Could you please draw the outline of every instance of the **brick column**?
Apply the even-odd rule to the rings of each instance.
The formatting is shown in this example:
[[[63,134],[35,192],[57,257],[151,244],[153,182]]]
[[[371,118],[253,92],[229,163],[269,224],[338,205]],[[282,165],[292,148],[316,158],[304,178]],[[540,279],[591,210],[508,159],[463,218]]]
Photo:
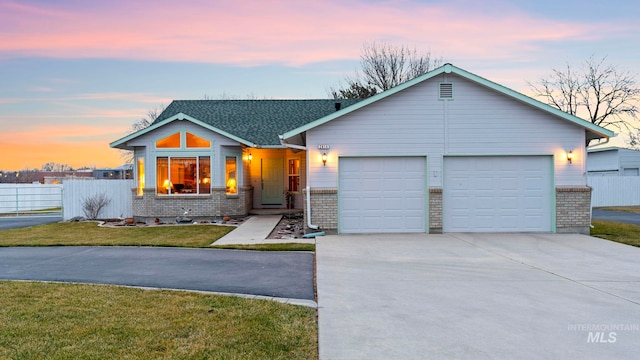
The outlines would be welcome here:
[[[429,191],[429,233],[442,233],[442,188],[430,188]]]
[[[337,188],[322,188],[316,189],[312,188],[310,191],[311,213],[311,223],[319,226],[321,230],[325,231],[329,230],[333,231],[337,231],[338,223],[338,203]],[[306,189],[303,190],[304,202],[304,214],[305,228],[309,222],[307,221],[309,214],[307,213],[306,194]]]
[[[575,233],[590,234],[591,210],[591,188],[587,186],[578,186],[574,187],[556,187],[556,233]]]

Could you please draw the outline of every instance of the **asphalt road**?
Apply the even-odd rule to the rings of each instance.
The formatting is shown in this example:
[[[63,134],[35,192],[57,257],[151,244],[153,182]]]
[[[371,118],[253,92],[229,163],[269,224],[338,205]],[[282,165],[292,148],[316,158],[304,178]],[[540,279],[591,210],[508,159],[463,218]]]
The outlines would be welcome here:
[[[627,212],[613,211],[605,210],[593,209],[592,216],[593,219],[611,221],[632,224],[636,225],[640,225],[640,214]]]
[[[12,216],[2,216],[0,219],[0,230],[4,229],[19,228],[58,222],[62,221],[62,216],[18,216],[20,217]]]
[[[314,300],[314,261],[312,252],[271,252],[206,249],[157,248],[147,247],[14,247],[0,249],[0,280],[24,280],[57,281],[77,283],[90,283],[176,289],[243,294],[294,299]]]

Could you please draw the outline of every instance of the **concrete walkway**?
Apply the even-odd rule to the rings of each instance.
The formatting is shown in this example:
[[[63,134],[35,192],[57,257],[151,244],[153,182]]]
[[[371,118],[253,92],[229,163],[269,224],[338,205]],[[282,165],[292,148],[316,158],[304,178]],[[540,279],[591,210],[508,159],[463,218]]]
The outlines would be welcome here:
[[[291,243],[308,243],[315,244],[315,238],[305,239],[266,239],[282,218],[282,215],[261,215],[259,216],[252,216],[230,233],[216,241],[211,245],[245,245],[268,244]]]

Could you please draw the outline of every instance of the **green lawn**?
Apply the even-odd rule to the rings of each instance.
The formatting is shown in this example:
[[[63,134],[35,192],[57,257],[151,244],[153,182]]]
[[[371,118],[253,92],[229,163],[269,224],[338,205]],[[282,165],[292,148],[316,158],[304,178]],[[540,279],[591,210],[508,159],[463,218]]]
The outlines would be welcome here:
[[[304,307],[270,301],[172,291],[152,291],[110,286],[0,281],[0,359],[92,359],[115,358],[142,359],[156,358],[177,359],[313,359],[318,357],[316,310]],[[128,227],[99,227],[96,222],[64,222],[16,229],[0,230],[0,246],[156,246],[208,248],[215,241],[234,229],[234,227],[211,225]],[[227,246],[226,248],[257,250],[315,250],[314,244],[277,244],[250,246]]]
[[[145,290],[112,286],[0,281],[0,359],[148,359],[152,358],[175,359],[314,359],[318,357],[316,309],[270,301],[184,292]]]
[[[633,246],[640,247],[640,226],[615,222],[599,220],[592,220],[592,225],[595,227],[591,229],[591,235],[597,237]]]
[[[165,226],[131,227],[99,227],[97,222],[63,222],[16,229],[0,230],[0,246],[147,246],[208,248],[215,241],[232,231],[236,227],[205,224],[195,225]],[[244,249],[248,250],[305,251],[315,251],[315,244],[273,244],[244,246],[240,245],[225,246],[220,248]]]

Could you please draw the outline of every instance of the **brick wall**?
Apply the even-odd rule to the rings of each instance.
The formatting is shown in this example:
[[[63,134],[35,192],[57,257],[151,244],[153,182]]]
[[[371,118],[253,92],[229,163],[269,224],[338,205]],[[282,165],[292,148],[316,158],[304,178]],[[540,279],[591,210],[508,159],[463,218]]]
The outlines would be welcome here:
[[[238,188],[238,195],[227,195],[224,187],[215,188],[214,186],[210,194],[202,195],[180,195],[158,196],[153,188],[147,189],[143,189],[143,196],[137,196],[134,188],[133,193],[133,214],[135,218],[144,221],[152,220],[156,217],[162,219],[171,219],[183,214],[183,209],[191,209],[188,216],[194,218],[214,218],[227,215],[232,216],[246,216],[252,206],[252,188],[248,187]]]
[[[442,233],[442,188],[429,188],[429,233]]]
[[[591,188],[587,186],[581,186],[577,187],[556,187],[556,233],[574,233],[589,234],[590,230],[591,214]]]
[[[311,214],[311,224],[319,226],[321,230],[337,230],[338,226],[338,202],[337,189],[333,188],[328,189],[311,189],[310,192]],[[308,223],[308,218],[306,202],[306,188],[303,192],[305,204],[304,214],[305,228]]]

